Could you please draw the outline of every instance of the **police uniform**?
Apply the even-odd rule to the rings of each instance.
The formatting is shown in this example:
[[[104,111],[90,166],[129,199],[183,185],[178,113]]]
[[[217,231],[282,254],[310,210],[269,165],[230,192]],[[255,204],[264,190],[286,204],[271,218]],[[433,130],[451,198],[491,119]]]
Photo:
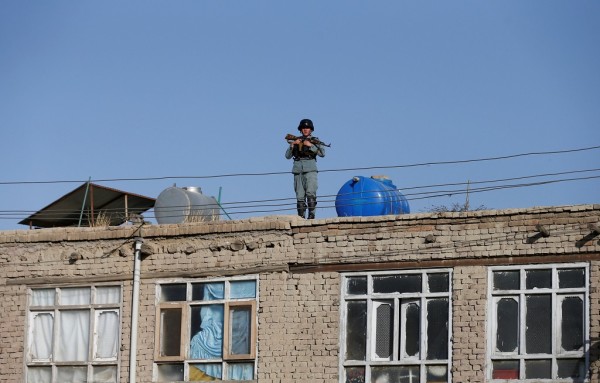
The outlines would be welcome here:
[[[316,198],[316,194],[318,186],[317,173],[318,173],[316,161],[317,156],[321,157],[325,157],[325,148],[321,145],[313,144],[309,147],[302,144],[295,144],[288,147],[285,153],[285,158],[294,160],[292,171],[294,175],[294,187],[296,194],[298,215],[304,218],[307,206],[309,211],[308,219],[315,218],[315,212],[317,203]],[[314,128],[312,121],[308,119],[302,119],[297,129],[301,132],[303,128],[307,127],[311,129],[311,135],[307,136],[305,140],[318,138],[312,136],[312,132]]]

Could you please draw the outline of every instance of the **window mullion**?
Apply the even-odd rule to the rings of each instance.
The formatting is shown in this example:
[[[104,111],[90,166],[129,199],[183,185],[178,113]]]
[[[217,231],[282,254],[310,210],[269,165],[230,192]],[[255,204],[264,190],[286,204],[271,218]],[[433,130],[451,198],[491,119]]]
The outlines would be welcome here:
[[[394,305],[393,332],[392,330],[393,344],[392,361],[398,361],[402,358],[399,351],[400,349],[400,339],[403,340],[405,339],[405,335],[403,330],[403,326],[400,325],[400,313],[401,309],[400,299],[396,296],[393,301]]]

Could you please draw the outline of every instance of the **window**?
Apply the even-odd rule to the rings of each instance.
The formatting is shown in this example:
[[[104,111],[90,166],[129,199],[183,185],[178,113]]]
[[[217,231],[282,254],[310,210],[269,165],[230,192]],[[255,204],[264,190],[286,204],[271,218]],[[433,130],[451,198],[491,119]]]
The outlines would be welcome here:
[[[489,269],[489,342],[490,363],[488,369],[488,375],[493,379],[527,380],[532,379],[548,379],[567,382],[582,381],[585,377],[588,366],[586,344],[589,322],[587,305],[588,293],[588,268],[586,264],[563,264],[510,267],[494,267]]]
[[[344,274],[342,281],[341,332],[341,362],[340,381],[348,383],[368,382],[377,383],[389,382],[410,383],[446,383],[450,381],[451,279],[451,271],[447,269],[413,271],[360,273]]]
[[[76,382],[91,381],[101,383],[118,382],[118,355],[120,340],[121,286],[99,286],[51,288],[38,288],[29,290],[28,325],[26,363],[26,379],[27,383]]]
[[[257,281],[255,277],[242,279],[226,279],[161,283],[157,287],[158,300],[155,362],[155,381],[161,382],[172,381],[239,380],[254,380],[256,359],[256,323]]]

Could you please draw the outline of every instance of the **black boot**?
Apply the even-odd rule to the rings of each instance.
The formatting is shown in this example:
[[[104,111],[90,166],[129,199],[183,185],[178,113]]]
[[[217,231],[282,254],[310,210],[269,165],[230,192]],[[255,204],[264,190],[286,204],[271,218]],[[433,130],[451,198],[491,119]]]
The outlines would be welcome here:
[[[317,203],[316,198],[317,197],[308,197],[307,199],[309,212],[308,217],[308,219],[314,219],[315,217],[315,212]]]
[[[305,218],[306,207],[306,203],[303,201],[297,201],[297,208],[298,214],[300,217]]]

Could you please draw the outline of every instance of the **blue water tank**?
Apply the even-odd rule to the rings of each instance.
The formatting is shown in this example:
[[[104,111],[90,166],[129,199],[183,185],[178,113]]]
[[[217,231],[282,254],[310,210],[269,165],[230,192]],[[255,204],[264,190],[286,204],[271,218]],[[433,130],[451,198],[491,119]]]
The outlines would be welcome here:
[[[371,177],[355,176],[341,187],[336,197],[335,206],[338,217],[355,216],[368,216],[405,214],[410,212],[409,204],[403,194],[399,192],[397,188],[387,176],[375,176]]]

